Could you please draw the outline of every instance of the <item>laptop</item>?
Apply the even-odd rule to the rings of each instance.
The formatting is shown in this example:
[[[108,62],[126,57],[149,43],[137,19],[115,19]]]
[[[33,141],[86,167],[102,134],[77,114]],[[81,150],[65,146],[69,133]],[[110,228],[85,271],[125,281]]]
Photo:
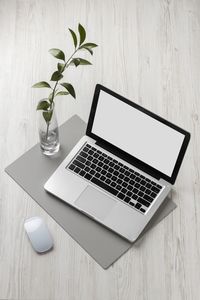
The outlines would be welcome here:
[[[190,134],[184,130],[157,115],[97,83],[95,90],[85,136],[83,136],[44,185],[44,189],[62,200],[131,242],[136,240],[164,201],[174,184],[190,139]]]

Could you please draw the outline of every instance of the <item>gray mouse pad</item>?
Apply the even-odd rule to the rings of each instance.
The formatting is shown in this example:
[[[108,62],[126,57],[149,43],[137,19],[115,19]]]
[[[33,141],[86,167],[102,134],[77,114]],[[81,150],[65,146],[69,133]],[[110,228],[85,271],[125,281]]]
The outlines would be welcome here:
[[[41,153],[39,144],[37,144],[10,165],[6,168],[6,172],[44,209],[81,247],[82,247],[105,269],[111,265],[124,253],[131,247],[138,244],[138,241],[134,245],[89,218],[55,197],[47,193],[43,188],[44,184],[51,175],[81,137],[85,134],[86,126],[85,122],[75,115],[60,127],[60,134],[61,150],[56,156],[52,157],[45,156]],[[158,223],[172,211],[177,207],[171,199],[166,199],[166,200],[149,224],[145,231]]]

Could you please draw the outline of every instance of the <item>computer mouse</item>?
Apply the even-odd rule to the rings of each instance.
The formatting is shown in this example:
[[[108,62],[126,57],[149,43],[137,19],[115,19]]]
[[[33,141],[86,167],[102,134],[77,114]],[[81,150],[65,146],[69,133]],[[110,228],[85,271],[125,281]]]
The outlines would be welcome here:
[[[28,219],[25,221],[24,226],[26,232],[34,250],[39,253],[43,253],[49,251],[52,247],[53,249],[53,240],[51,235],[46,224],[45,223],[42,218],[36,216]]]

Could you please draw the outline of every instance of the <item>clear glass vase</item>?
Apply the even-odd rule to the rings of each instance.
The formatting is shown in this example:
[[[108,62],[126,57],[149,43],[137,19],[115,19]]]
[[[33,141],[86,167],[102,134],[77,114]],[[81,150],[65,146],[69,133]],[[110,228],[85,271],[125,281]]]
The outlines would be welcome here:
[[[38,126],[40,142],[40,146],[43,153],[44,154],[49,156],[53,155],[58,152],[60,147],[58,125],[55,110],[53,104],[51,108],[52,109],[44,110],[38,110]]]

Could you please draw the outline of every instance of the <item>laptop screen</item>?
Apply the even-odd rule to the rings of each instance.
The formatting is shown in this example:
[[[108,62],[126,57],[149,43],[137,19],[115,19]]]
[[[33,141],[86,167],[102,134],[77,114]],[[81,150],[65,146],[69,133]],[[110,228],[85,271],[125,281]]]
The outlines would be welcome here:
[[[101,89],[99,96],[91,132],[97,136],[117,147],[134,157],[154,168],[164,174],[170,177],[172,174],[181,148],[185,137],[185,135],[159,121],[147,114],[111,95],[102,90]]]

